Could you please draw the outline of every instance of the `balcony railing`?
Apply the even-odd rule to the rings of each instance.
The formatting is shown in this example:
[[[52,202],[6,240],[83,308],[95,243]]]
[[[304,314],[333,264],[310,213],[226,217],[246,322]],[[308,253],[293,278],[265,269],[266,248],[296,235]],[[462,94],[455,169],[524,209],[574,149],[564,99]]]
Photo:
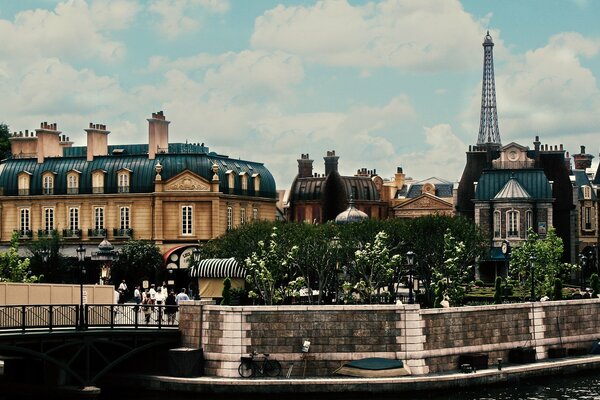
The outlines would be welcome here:
[[[88,237],[91,238],[105,238],[107,233],[107,230],[105,229],[88,229]]]
[[[18,189],[18,195],[21,196],[26,196],[30,195],[30,189]]]
[[[92,187],[92,193],[95,194],[103,194],[104,192],[104,187]]]
[[[42,229],[38,230],[38,238],[47,238],[52,237],[52,236],[57,234],[57,231],[55,230],[49,230]]]
[[[14,231],[18,234],[20,240],[21,239],[25,240],[28,239],[32,239],[33,235],[33,231],[29,230],[18,230]]]
[[[114,237],[129,238],[131,238],[133,235],[133,229],[129,228],[123,229],[119,229],[115,228],[114,230],[113,228],[113,233]]]
[[[129,193],[130,191],[130,187],[128,186],[118,186],[118,193]]]
[[[42,194],[45,195],[50,195],[54,194],[54,188],[52,187],[48,188],[43,188],[42,190]]]
[[[81,229],[64,229],[63,232],[63,238],[68,239],[80,239],[82,235],[82,233]]]
[[[79,193],[79,188],[67,188],[67,194],[72,195],[80,194]]]

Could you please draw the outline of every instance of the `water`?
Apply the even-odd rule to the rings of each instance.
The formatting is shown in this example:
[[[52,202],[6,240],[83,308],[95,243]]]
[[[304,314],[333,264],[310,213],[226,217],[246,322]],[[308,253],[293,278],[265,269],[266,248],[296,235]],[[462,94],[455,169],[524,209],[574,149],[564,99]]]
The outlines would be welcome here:
[[[600,377],[598,372],[592,372],[570,377],[555,377],[532,381],[522,381],[518,384],[512,384],[504,386],[482,387],[461,390],[455,389],[442,393],[429,394],[424,392],[412,393],[405,393],[386,396],[376,395],[350,395],[346,394],[334,395],[329,394],[317,396],[311,394],[285,395],[258,395],[253,397],[246,395],[235,394],[218,396],[194,393],[177,393],[167,392],[157,393],[121,391],[107,392],[100,395],[99,400],[187,400],[197,399],[206,400],[236,399],[241,398],[248,399],[279,400],[283,397],[287,400],[300,399],[304,400],[313,399],[333,400],[337,399],[350,400],[386,400],[390,399],[431,400],[580,400],[596,399],[600,400]],[[39,400],[40,395],[33,397],[18,396],[20,400],[33,399]],[[14,399],[14,396],[0,395],[0,400]]]

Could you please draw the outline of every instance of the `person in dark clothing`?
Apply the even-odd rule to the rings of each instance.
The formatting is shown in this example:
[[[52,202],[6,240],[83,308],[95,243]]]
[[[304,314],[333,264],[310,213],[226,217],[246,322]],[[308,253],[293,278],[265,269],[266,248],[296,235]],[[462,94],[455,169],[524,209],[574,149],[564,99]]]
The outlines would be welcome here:
[[[178,310],[175,294],[173,291],[170,291],[165,301],[165,313],[167,316],[167,321],[169,325],[173,325],[175,321],[175,316]]]

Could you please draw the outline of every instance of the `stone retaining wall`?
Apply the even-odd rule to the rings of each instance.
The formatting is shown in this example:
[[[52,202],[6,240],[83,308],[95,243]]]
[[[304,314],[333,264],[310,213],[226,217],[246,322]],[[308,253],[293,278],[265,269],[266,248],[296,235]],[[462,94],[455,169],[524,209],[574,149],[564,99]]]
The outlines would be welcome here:
[[[589,347],[592,341],[600,336],[600,323],[596,317],[600,311],[600,299],[586,300],[533,303],[442,309],[420,309],[418,305],[299,306],[227,306],[205,305],[198,307],[199,302],[190,302],[180,308],[180,326],[184,346],[203,348],[206,361],[206,375],[236,377],[241,356],[253,350],[267,353],[281,362],[285,375],[291,367],[291,376],[328,376],[345,361],[368,357],[381,357],[405,360],[415,374],[456,370],[459,354],[478,352],[487,353],[491,364],[495,364],[497,358],[508,359],[508,350],[521,346],[535,346],[538,359],[546,358],[548,347]],[[306,339],[312,343],[306,360],[300,351],[302,344]]]

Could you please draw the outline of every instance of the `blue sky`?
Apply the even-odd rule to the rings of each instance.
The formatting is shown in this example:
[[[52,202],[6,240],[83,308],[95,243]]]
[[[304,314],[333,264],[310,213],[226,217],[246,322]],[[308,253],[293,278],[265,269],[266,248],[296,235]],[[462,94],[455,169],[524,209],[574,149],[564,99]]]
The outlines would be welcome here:
[[[78,145],[86,144],[84,130],[89,122],[105,124],[111,132],[109,143],[147,143],[147,121],[151,113],[163,109],[170,122],[171,142],[203,142],[218,153],[264,162],[274,175],[279,188],[288,188],[297,171],[297,157],[306,152],[315,160],[315,172],[324,172],[322,157],[331,149],[340,156],[340,172],[349,175],[361,168],[375,169],[382,177],[391,177],[399,165],[408,175],[421,180],[433,176],[458,181],[464,165],[466,148],[477,140],[483,50],[481,44],[487,29],[493,35],[500,133],[504,145],[514,141],[529,147],[537,134],[543,143],[562,144],[574,154],[582,144],[597,158],[600,147],[600,92],[597,81],[600,70],[599,2],[588,0],[443,0],[321,1],[221,0],[20,0],[0,0],[0,119],[14,130],[36,129],[41,121],[53,122]]]

